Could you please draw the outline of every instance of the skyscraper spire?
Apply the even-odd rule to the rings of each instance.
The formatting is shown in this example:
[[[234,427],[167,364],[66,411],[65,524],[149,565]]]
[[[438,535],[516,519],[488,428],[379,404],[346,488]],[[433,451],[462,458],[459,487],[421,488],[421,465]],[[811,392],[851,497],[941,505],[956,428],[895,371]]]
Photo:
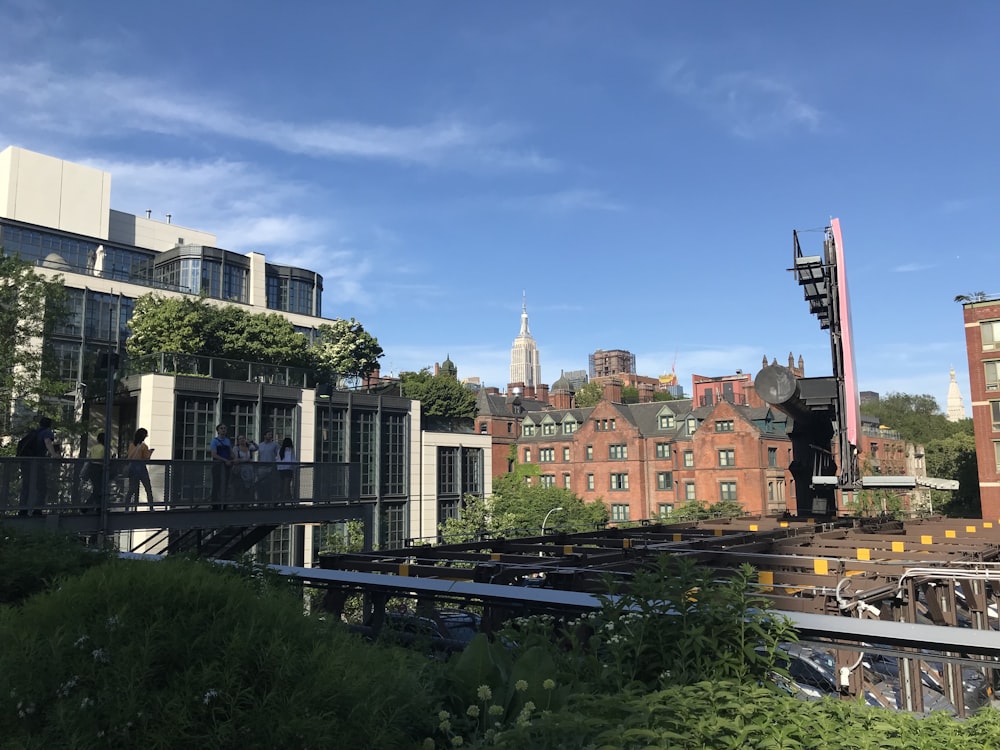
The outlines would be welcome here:
[[[514,341],[511,352],[510,371],[510,383],[521,383],[526,387],[537,388],[541,383],[541,375],[539,354],[536,342],[530,333],[526,303],[526,293],[522,291],[522,308],[520,330],[519,334]]]

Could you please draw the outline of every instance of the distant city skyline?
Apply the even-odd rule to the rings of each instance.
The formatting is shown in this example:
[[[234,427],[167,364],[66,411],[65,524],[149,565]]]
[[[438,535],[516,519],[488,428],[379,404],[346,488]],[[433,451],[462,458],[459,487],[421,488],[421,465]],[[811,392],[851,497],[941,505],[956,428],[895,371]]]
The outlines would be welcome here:
[[[587,365],[588,352],[615,346],[635,353],[637,371],[656,376],[675,368],[682,385],[694,374],[751,370],[764,356],[803,353],[808,376],[830,374],[829,346],[790,275],[792,229],[799,229],[805,252],[819,252],[822,227],[838,216],[843,224],[860,388],[883,393],[931,394],[944,411],[952,365],[962,392],[970,392],[961,308],[952,299],[987,286],[997,262],[994,220],[1000,206],[994,166],[1000,163],[994,73],[1000,66],[1000,4],[975,0],[943,8],[928,0],[880,5],[848,0],[835,7],[791,2],[713,5],[639,0],[620,7],[589,0],[565,4],[311,4],[294,10],[252,0],[239,7],[179,0],[153,24],[122,0],[78,4],[0,0],[5,62],[0,74],[0,141],[113,173],[112,208],[215,233],[222,248],[317,270],[324,275],[323,315],[360,320],[386,350],[382,371],[420,370],[450,354],[463,376],[504,388],[524,288],[546,382]]]

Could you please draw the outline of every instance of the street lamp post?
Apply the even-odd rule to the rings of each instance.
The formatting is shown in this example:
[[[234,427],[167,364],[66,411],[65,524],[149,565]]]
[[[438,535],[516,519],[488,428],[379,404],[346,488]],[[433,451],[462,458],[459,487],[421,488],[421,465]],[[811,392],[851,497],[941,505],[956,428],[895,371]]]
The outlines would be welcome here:
[[[541,528],[541,533],[544,537],[546,524],[551,514],[557,511],[562,511],[563,507],[559,506],[551,509],[547,512],[543,520]]]

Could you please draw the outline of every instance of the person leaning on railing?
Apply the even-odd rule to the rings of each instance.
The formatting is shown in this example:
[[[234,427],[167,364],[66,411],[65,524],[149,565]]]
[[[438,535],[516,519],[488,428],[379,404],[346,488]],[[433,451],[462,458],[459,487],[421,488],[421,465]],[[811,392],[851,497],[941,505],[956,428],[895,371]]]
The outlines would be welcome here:
[[[231,488],[237,500],[249,501],[254,500],[255,474],[252,462],[253,456],[259,449],[257,443],[248,439],[243,435],[238,435],[233,451],[232,466],[233,483]]]

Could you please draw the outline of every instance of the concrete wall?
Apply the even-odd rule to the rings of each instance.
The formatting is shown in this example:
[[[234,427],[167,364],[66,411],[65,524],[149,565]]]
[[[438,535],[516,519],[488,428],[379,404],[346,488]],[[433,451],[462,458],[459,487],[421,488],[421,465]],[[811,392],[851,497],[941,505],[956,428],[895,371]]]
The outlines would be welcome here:
[[[16,147],[9,147],[0,155],[0,212],[7,218],[102,239],[108,239],[110,203],[111,175],[102,171]]]
[[[160,220],[148,219],[112,209],[109,213],[109,228],[107,237],[111,241],[163,252],[181,244],[199,245],[211,247],[217,247],[216,235]]]

